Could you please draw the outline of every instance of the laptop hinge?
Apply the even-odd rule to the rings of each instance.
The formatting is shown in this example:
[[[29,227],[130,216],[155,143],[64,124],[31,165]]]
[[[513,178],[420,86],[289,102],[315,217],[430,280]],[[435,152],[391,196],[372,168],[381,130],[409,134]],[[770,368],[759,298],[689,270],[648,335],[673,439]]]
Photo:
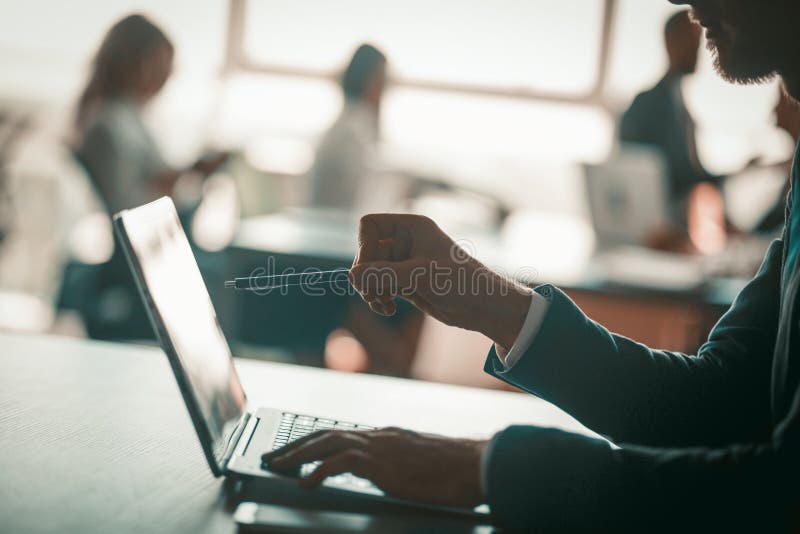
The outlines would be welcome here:
[[[251,417],[251,413],[247,410],[245,410],[230,438],[226,447],[222,460],[221,465],[223,472],[227,472],[227,466],[234,452],[244,430]]]

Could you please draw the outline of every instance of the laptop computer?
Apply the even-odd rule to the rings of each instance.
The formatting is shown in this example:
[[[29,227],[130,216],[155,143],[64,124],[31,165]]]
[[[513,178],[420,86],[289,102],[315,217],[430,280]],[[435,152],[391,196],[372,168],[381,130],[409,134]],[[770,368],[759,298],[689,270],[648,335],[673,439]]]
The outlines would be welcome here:
[[[652,250],[643,246],[653,232],[667,228],[672,224],[672,207],[669,199],[666,168],[663,156],[659,151],[649,146],[629,143],[624,145],[604,163],[597,165],[585,165],[585,184],[589,209],[597,240],[597,248],[592,264],[592,274],[608,284],[664,291],[690,292],[699,289],[705,281],[702,266],[693,258],[681,254]]]
[[[645,145],[625,144],[603,164],[584,164],[586,191],[591,218],[597,237],[597,245],[602,250],[627,245],[640,246],[649,232],[670,225],[670,211],[666,179],[666,169],[663,157],[658,151]]]
[[[210,469],[214,475],[230,477],[259,492],[272,502],[287,495],[287,491],[297,487],[296,478],[271,472],[262,465],[261,455],[316,430],[325,429],[367,430],[372,427],[266,407],[254,408],[248,405],[246,394],[237,374],[229,346],[219,324],[207,290],[171,198],[164,197],[143,206],[114,215],[114,227],[123,248],[160,343],[169,360]],[[328,477],[316,494],[329,494],[338,509],[345,503],[373,502],[463,513],[468,511],[418,505],[390,498],[370,482],[350,474]],[[315,468],[315,464],[305,464],[298,475],[306,474]],[[300,492],[291,499],[309,497],[309,492]],[[260,497],[249,491],[246,497],[252,499]]]

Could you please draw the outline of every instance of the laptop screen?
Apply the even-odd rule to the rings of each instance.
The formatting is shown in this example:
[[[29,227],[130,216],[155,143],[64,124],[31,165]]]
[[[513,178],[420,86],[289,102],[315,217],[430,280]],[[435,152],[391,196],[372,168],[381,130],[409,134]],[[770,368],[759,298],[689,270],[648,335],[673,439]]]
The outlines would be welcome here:
[[[229,347],[219,324],[205,285],[172,201],[165,197],[138,208],[121,212],[115,218],[115,226],[122,241],[162,346],[169,358],[207,458],[215,474],[220,474],[225,451],[244,410],[246,398],[234,366]]]

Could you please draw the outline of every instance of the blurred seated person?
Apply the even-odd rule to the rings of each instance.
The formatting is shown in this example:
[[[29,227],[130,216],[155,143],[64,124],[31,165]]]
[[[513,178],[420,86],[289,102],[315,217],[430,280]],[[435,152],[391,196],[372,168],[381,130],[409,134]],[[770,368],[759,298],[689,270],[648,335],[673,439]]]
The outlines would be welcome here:
[[[84,166],[109,214],[144,204],[161,196],[171,194],[178,179],[189,171],[204,178],[225,162],[226,156],[220,155],[200,160],[188,170],[172,169],[164,160],[158,147],[143,121],[143,109],[163,88],[170,76],[173,62],[174,48],[167,36],[154,24],[143,16],[134,14],[126,17],[114,24],[105,36],[94,58],[89,78],[77,104],[72,149],[78,161]],[[108,262],[98,266],[74,264],[68,265],[59,302],[59,307],[79,310],[89,336],[96,339],[125,340],[152,339],[153,333],[122,252],[117,246]],[[184,224],[194,207],[190,206],[181,212]]]
[[[796,145],[800,140],[800,107],[787,96],[783,91],[779,91],[780,95],[774,110],[776,126],[789,134]],[[786,199],[789,189],[789,183],[788,179],[786,186],[773,206],[756,226],[755,231],[761,233],[774,233],[783,227],[785,215]],[[793,159],[788,159],[783,165],[787,176],[790,175]]]
[[[88,81],[78,103],[75,118],[75,136],[73,149],[78,159],[85,167],[109,213],[140,205],[171,192],[178,178],[187,171],[208,175],[224,162],[225,156],[220,155],[200,160],[187,170],[172,169],[164,160],[142,117],[143,108],[162,90],[171,73],[175,48],[166,35],[154,24],[143,16],[135,14],[121,19],[106,34],[94,59]]]
[[[668,19],[664,29],[664,36],[669,65],[665,75],[654,87],[638,95],[620,120],[620,142],[644,144],[658,148],[663,154],[667,168],[671,201],[676,224],[685,225],[687,202],[694,185],[704,182],[718,182],[718,178],[707,172],[698,159],[693,121],[684,102],[681,89],[683,77],[695,73],[701,37],[701,29],[690,20],[688,11],[680,11]]]
[[[362,44],[356,50],[341,79],[344,100],[341,112],[318,145],[314,162],[309,172],[310,190],[310,206],[320,208],[331,208],[350,212],[358,209],[359,203],[374,193],[374,189],[367,186],[370,164],[375,160],[376,147],[379,137],[379,118],[382,98],[386,81],[387,60],[384,54],[372,45]]]

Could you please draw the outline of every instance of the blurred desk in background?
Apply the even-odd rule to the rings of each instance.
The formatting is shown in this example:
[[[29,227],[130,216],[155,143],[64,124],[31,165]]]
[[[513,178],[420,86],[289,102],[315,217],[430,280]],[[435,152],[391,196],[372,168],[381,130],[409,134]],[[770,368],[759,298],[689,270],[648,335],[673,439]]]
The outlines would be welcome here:
[[[606,276],[597,257],[578,255],[567,270],[548,265],[548,254],[559,254],[557,250],[539,246],[535,237],[516,240],[497,232],[466,230],[462,233],[448,229],[454,238],[464,238],[462,242],[483,262],[519,278],[535,275],[537,283],[549,282],[558,285],[592,318],[613,331],[654,347],[693,353],[705,339],[712,326],[728,308],[747,280],[742,279],[710,278],[692,282],[696,270],[690,266],[685,275],[675,273],[683,260],[675,257],[665,259],[647,251],[631,256],[642,263],[649,276],[633,276]],[[240,275],[245,275],[257,267],[264,267],[270,256],[277,271],[289,267],[299,270],[310,267],[324,270],[350,266],[356,251],[357,221],[338,214],[305,210],[292,210],[244,220],[231,248]],[[447,327],[427,318],[421,333],[414,369],[415,376],[440,381],[489,386],[500,384],[478,371],[490,342],[480,335]],[[240,294],[242,312],[240,337],[248,342],[270,343],[276,334],[280,340],[286,332],[297,336],[295,320],[280,332],[271,332],[265,317],[301,317],[307,341],[332,330],[345,312],[346,302],[340,297],[307,298],[293,296],[287,300]],[[537,247],[536,270],[519,264],[519,249]],[[514,232],[519,236],[536,236],[539,232]],[[659,283],[660,270],[664,270],[663,283]],[[557,265],[563,258],[552,258]]]
[[[0,504],[0,523],[2,532],[111,532],[236,533],[221,479],[215,479],[208,468],[166,357],[160,349],[55,337],[0,334],[0,471],[3,475]],[[236,358],[237,371],[254,406],[267,406],[378,426],[394,425],[454,436],[486,438],[509,424],[536,424],[584,433],[588,431],[560,409],[535,397],[382,377],[343,373]]]
[[[243,220],[233,244],[227,250],[231,276],[263,275],[302,271],[306,269],[331,270],[344,267],[349,268],[354,258],[357,223],[335,213],[301,210],[278,213]],[[296,362],[321,366],[326,337],[344,322],[355,296],[327,294],[311,298],[296,287],[263,295],[240,291],[230,294],[235,301],[234,321],[227,321],[232,327],[225,332],[239,342],[248,345],[275,345],[289,350],[296,355]]]
[[[327,261],[350,266],[357,250],[357,240],[358,218],[333,210],[316,210],[296,208],[269,215],[254,217],[243,220],[233,243],[234,247],[290,257]]]

